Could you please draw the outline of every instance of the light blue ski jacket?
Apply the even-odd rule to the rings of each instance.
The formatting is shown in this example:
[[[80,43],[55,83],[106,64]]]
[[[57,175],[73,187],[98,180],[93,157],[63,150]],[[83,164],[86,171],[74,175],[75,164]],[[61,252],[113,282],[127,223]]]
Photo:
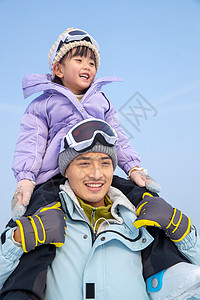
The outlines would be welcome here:
[[[102,222],[95,237],[94,233],[87,218],[76,197],[69,186],[67,181],[63,186],[60,194],[61,200],[65,205],[67,227],[66,232],[66,237],[64,245],[56,250],[56,256],[52,264],[47,273],[47,286],[45,300],[58,300],[62,299],[85,300],[88,293],[94,293],[94,299],[101,300],[134,300],[132,299],[142,300],[149,299],[146,289],[146,285],[142,275],[141,250],[148,246],[153,239],[144,228],[139,230],[134,227],[133,223],[136,218],[134,207],[120,191],[111,187],[108,194],[113,203],[111,212],[114,219]],[[11,234],[8,232],[7,240],[1,247],[0,263],[1,267],[0,272],[0,286],[4,283],[6,279],[16,266],[22,253],[21,248],[14,245],[10,239]],[[181,242],[176,243],[182,253],[183,253],[193,262],[200,265],[200,244],[194,231]]]

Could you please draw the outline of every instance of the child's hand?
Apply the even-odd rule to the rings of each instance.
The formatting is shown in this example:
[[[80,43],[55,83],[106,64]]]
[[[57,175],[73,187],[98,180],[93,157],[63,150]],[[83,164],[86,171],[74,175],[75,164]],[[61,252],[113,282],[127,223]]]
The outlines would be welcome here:
[[[35,186],[35,185],[33,181],[24,179],[18,182],[17,187],[12,199],[11,208],[12,219],[15,221],[16,220],[23,216],[26,211],[26,206],[28,205]]]
[[[144,173],[143,171],[139,171],[133,170],[135,171],[132,171],[130,175],[130,179],[135,182],[138,186],[143,187],[147,186],[146,185],[146,181],[147,181],[145,176],[143,175]]]
[[[135,182],[138,186],[143,187],[145,186],[149,191],[157,193],[160,193],[161,189],[160,185],[151,177],[148,175],[146,170],[136,171],[138,170],[133,170],[130,175],[130,179]]]

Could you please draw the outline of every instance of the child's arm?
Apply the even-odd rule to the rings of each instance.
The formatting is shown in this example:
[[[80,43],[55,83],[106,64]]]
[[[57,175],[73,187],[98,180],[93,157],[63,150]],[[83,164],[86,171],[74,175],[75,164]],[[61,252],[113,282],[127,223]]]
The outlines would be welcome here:
[[[45,106],[45,102],[36,99],[29,105],[24,114],[21,121],[20,127],[20,131],[14,154],[14,159],[12,169],[16,178],[18,182],[24,179],[36,181],[37,176],[41,166],[44,154],[46,149],[48,136],[48,126],[46,113]]]
[[[105,121],[109,123],[110,124],[112,128],[114,128],[118,136],[118,140],[116,144],[117,153],[118,159],[118,165],[128,176],[128,173],[132,168],[137,167],[141,168],[141,162],[139,154],[138,154],[130,143],[125,133],[120,125],[119,119],[115,109],[113,105],[110,102],[110,108],[107,113],[106,111],[105,117]]]
[[[22,206],[27,206],[30,200],[34,187],[34,182],[35,182],[42,163],[42,161],[46,148],[47,141],[48,137],[48,126],[46,118],[46,113],[44,110],[45,104],[42,100],[38,101],[34,100],[29,106],[26,110],[22,118],[20,129],[19,137],[17,142],[14,156],[14,160],[12,168],[15,176],[18,182],[16,190],[13,197],[12,204],[12,215],[14,219],[18,218],[24,214],[25,208]]]
[[[161,188],[157,182],[151,177],[147,173],[142,167],[141,169],[141,163],[139,154],[134,150],[122,128],[121,128],[118,116],[113,105],[110,102],[110,108],[105,117],[105,121],[106,121],[114,128],[118,135],[118,140],[116,145],[118,157],[118,165],[125,173],[129,175],[129,179],[135,182],[139,187],[145,187],[152,192],[159,193],[161,190]]]

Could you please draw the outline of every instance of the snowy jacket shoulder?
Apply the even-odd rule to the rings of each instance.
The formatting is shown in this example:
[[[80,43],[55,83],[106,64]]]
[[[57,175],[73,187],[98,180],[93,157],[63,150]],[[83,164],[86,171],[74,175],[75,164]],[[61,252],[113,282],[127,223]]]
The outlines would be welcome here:
[[[101,90],[102,86],[113,81],[120,81],[119,77],[108,77],[95,80],[80,102],[70,90],[60,85],[53,83],[50,79],[50,75],[28,74],[23,81],[23,89],[25,98],[39,92],[44,92],[39,97],[32,101],[26,110],[22,118],[20,132],[15,151],[13,166],[14,174],[18,181],[22,179],[28,179],[36,181],[37,184],[44,182],[59,172],[58,163],[58,156],[60,148],[60,142],[63,137],[69,130],[72,127],[80,121],[87,118],[94,117],[105,120],[113,126],[117,132],[119,137],[117,145],[117,149],[119,165],[126,173],[134,166],[140,166],[140,158],[131,145],[119,124],[118,117],[114,107]]]

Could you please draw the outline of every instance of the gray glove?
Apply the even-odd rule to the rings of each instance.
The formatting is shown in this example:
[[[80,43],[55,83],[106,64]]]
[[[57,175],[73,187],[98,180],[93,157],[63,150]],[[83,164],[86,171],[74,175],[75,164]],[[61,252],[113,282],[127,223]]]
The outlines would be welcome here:
[[[163,199],[159,197],[152,197],[146,196],[139,204],[137,207],[137,213],[138,217],[134,223],[135,227],[139,228],[143,226],[154,226],[164,230],[166,235],[173,241],[177,242],[182,240],[190,231],[191,223],[190,219],[186,216],[180,211],[178,209],[174,208]]]
[[[16,222],[20,229],[21,238],[22,242],[22,247],[24,252],[28,252],[32,250],[36,247],[45,244],[53,244],[57,247],[61,247],[63,245],[65,238],[65,231],[66,227],[65,216],[64,212],[60,209],[61,205],[60,202],[54,202],[50,204],[37,210],[33,216],[23,217],[16,221]]]

